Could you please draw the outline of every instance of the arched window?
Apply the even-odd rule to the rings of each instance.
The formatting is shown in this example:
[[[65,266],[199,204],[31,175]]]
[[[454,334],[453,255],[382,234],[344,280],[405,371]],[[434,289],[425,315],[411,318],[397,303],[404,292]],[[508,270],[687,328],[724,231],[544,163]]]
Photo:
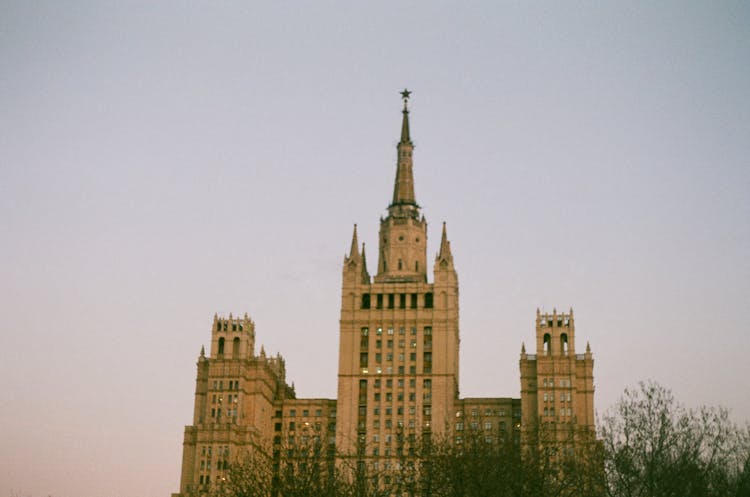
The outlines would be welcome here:
[[[560,348],[561,352],[564,356],[568,354],[568,337],[566,333],[562,333],[560,337]]]
[[[240,355],[240,338],[236,336],[233,340],[232,357],[234,359],[238,359]]]
[[[544,355],[549,355],[551,352],[551,337],[549,333],[546,333],[543,338],[543,351]]]
[[[403,268],[403,264],[401,259],[399,259],[398,262],[398,270],[402,270]]]
[[[224,337],[220,337],[218,343],[218,355],[221,356],[224,354],[224,347],[225,341]]]

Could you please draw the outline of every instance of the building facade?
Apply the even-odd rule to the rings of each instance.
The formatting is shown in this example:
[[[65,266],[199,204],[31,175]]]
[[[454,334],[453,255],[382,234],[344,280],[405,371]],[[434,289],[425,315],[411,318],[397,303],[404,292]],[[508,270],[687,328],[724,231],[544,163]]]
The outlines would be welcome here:
[[[575,354],[574,312],[545,314],[536,311],[536,354],[528,354],[522,344],[520,363],[521,398],[459,398],[459,297],[458,280],[445,224],[432,269],[432,281],[428,279],[427,222],[416,201],[413,166],[414,146],[410,138],[408,92],[404,90],[400,141],[397,146],[396,171],[393,195],[385,218],[381,218],[376,273],[370,276],[363,244],[360,248],[355,224],[350,250],[343,262],[337,399],[300,399],[287,381],[283,357],[267,357],[263,349],[255,353],[255,325],[246,314],[243,318],[214,316],[209,356],[202,350],[198,360],[193,424],[185,427],[180,495],[199,491],[222,477],[231,461],[250,449],[277,454],[285,444],[315,440],[326,445],[335,457],[350,457],[364,463],[389,461],[409,455],[410,443],[434,435],[447,436],[460,443],[464,431],[480,431],[488,438],[509,440],[518,445],[529,442],[542,425],[562,442],[569,433],[594,434],[593,361],[588,345],[584,354]]]

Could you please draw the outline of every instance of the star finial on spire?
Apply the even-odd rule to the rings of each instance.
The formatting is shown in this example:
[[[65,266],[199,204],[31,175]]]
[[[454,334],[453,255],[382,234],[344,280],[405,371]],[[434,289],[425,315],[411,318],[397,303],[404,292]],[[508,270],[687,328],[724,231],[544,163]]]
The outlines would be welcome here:
[[[400,92],[401,95],[404,101],[404,107],[406,110],[408,100],[412,92],[405,88],[404,90]]]

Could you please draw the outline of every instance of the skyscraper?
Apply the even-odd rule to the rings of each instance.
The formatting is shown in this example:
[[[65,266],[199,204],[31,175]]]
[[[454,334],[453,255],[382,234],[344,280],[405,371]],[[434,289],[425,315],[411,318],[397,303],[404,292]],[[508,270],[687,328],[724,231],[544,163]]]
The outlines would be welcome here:
[[[263,349],[255,353],[255,326],[247,314],[241,318],[214,316],[209,357],[202,349],[198,362],[193,424],[185,428],[180,494],[185,494],[221,479],[231,461],[250,449],[278,454],[283,444],[318,440],[339,457],[352,457],[364,464],[406,457],[416,441],[438,434],[460,443],[465,432],[480,432],[488,439],[502,439],[521,446],[543,425],[564,442],[569,433],[593,433],[593,360],[588,346],[585,354],[576,354],[573,313],[536,313],[536,354],[527,354],[523,345],[520,360],[521,398],[459,398],[459,302],[458,281],[445,222],[429,282],[427,251],[427,223],[416,200],[408,104],[410,92],[404,89],[400,140],[397,146],[396,173],[392,198],[385,218],[381,218],[375,276],[368,271],[364,245],[360,247],[355,224],[350,251],[343,264],[339,345],[338,390],[336,399],[301,399],[287,382],[283,357],[267,357]]]

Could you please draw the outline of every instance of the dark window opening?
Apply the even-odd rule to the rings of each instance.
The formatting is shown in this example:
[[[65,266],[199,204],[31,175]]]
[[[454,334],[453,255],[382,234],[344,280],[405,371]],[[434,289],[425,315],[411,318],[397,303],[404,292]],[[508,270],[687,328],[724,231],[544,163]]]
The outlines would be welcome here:
[[[377,294],[376,301],[376,305],[377,309],[382,309],[383,307],[383,294]]]
[[[401,259],[399,259],[398,262],[398,270],[402,270],[403,268],[403,264]]]
[[[368,354],[366,353],[361,353],[360,356],[360,367],[367,367],[368,361]]]
[[[232,357],[234,359],[238,359],[240,356],[240,338],[236,336],[233,340]]]
[[[364,309],[370,309],[370,295],[371,294],[367,293],[366,294],[362,294],[361,304],[361,308]]]
[[[411,301],[410,306],[412,309],[416,309],[417,308],[417,304],[418,298],[416,293],[412,293],[414,294],[411,294]]]
[[[433,308],[433,293],[426,293],[425,296],[425,303],[424,307],[427,308]]]
[[[550,349],[551,341],[551,337],[548,333],[544,335],[543,340],[543,351],[544,355],[549,355],[551,351]]]
[[[406,306],[406,294],[400,294],[399,297],[399,308],[404,309]]]
[[[394,307],[394,294],[388,294],[388,307],[389,309],[393,309]]]
[[[220,339],[219,337],[218,348],[218,355],[220,356],[224,354],[224,348],[225,340],[222,336]]]

